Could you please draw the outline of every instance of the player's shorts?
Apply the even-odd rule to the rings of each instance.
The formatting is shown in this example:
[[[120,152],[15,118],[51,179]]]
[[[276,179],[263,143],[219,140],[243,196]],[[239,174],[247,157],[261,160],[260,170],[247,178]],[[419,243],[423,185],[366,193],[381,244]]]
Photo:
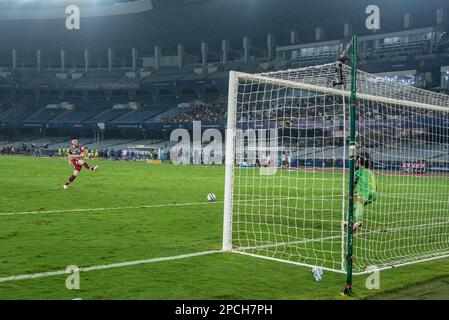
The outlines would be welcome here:
[[[371,191],[366,191],[361,193],[358,195],[366,204],[366,202],[370,203],[375,201],[377,198],[377,192]]]
[[[77,159],[75,158],[71,160],[72,165],[74,166],[74,170],[77,171],[81,171],[83,166],[79,163],[79,160],[81,159]]]

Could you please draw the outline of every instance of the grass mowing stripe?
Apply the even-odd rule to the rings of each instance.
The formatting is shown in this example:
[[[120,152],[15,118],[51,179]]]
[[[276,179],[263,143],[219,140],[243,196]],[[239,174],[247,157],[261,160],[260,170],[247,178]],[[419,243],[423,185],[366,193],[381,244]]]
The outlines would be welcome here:
[[[78,271],[82,272],[95,271],[100,270],[116,268],[131,266],[158,262],[167,261],[177,260],[219,253],[224,252],[219,250],[210,250],[212,251],[207,251],[185,254],[174,256],[154,258],[142,260],[138,260],[109,264],[86,267],[80,267]],[[46,277],[57,276],[70,273],[65,270],[57,270],[59,271],[54,271],[21,275],[5,277],[0,279],[0,283],[15,281],[20,280],[32,279]]]

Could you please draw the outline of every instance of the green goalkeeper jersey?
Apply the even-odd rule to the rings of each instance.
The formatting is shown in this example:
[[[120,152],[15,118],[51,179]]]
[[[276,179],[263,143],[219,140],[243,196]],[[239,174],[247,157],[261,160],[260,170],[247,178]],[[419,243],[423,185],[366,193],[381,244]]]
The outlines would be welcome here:
[[[376,200],[377,194],[377,185],[376,178],[373,172],[365,168],[361,167],[355,173],[357,185],[356,188],[357,196],[361,198],[365,201],[371,202]]]

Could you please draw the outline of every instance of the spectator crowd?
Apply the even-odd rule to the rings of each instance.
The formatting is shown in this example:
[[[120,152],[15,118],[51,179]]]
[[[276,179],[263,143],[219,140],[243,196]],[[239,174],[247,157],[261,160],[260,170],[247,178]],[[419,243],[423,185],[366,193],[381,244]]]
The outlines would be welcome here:
[[[214,104],[200,104],[195,106],[191,108],[186,112],[174,118],[173,121],[179,123],[197,121],[216,123],[223,122],[226,118],[227,114],[226,111],[227,107],[225,103],[218,103]]]

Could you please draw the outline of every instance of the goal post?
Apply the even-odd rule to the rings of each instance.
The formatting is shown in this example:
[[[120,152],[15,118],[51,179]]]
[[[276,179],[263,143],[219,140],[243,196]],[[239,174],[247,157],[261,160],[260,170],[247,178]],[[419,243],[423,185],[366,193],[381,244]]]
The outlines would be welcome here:
[[[353,244],[354,218],[355,184],[355,172],[356,144],[355,137],[356,131],[355,127],[356,121],[357,95],[357,38],[355,35],[352,40],[351,50],[352,48],[351,61],[351,76],[350,80],[351,84],[350,90],[349,113],[349,165],[348,200],[348,209],[346,229],[347,235],[346,267],[347,280],[346,285],[343,291],[344,294],[348,295],[352,293],[352,274],[354,258],[353,253]],[[343,68],[342,64],[339,68]],[[343,78],[341,82],[345,82]]]
[[[343,64],[340,75],[345,85],[335,85],[336,63],[298,69],[258,74],[230,73],[228,97],[228,117],[226,137],[226,166],[223,241],[223,250],[308,267],[316,267],[349,275],[369,273],[372,267],[382,269],[449,256],[449,196],[445,191],[449,178],[449,96],[408,86],[399,82],[369,74]],[[368,197],[361,186],[360,168],[364,163],[369,163],[365,169],[376,182]],[[350,212],[349,195],[352,186],[353,192],[354,218]],[[360,226],[353,235],[349,225],[360,221]],[[354,176],[350,171],[351,162],[358,182],[348,181]],[[363,152],[369,160],[362,162],[359,158]],[[354,79],[354,91],[349,90],[351,79]],[[353,136],[351,140],[351,117],[353,121]]]
[[[229,77],[228,102],[226,137],[225,164],[225,185],[224,208],[223,238],[222,251],[232,251],[232,216],[234,177],[235,155],[236,116],[238,81],[237,73],[231,70]]]

